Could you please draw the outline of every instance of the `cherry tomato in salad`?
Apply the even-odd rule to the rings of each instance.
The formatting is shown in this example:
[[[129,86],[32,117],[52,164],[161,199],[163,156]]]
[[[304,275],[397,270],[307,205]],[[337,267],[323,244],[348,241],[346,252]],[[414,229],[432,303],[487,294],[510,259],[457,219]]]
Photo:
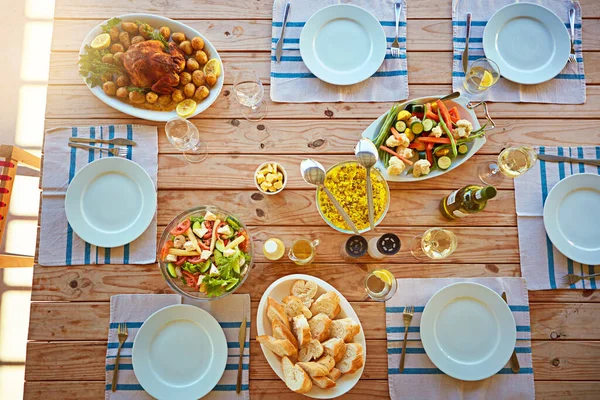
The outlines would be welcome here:
[[[183,256],[179,256],[176,262],[173,263],[178,266],[179,266],[183,265],[188,258],[189,257]]]
[[[244,252],[246,252],[249,241],[249,237],[246,232],[247,231],[240,231],[241,235],[245,237],[245,240],[241,243],[239,245],[239,249]]]
[[[187,271],[182,271],[182,273],[187,285],[190,287],[196,287],[197,285],[197,277]]]
[[[206,244],[206,241],[199,240],[198,243],[201,249],[206,250],[210,250],[210,240],[208,240],[208,244]]]
[[[175,236],[184,234],[191,226],[191,221],[188,219],[186,219],[180,223],[174,228],[172,229],[170,233]]]
[[[173,241],[167,241],[161,250],[160,257],[164,260],[169,253],[169,249],[173,247],[174,245]]]
[[[187,260],[188,262],[193,264],[197,264],[205,260],[200,256],[195,256],[193,257],[188,257]]]
[[[206,233],[203,237],[203,239],[210,239],[212,236],[212,231],[210,231]]]

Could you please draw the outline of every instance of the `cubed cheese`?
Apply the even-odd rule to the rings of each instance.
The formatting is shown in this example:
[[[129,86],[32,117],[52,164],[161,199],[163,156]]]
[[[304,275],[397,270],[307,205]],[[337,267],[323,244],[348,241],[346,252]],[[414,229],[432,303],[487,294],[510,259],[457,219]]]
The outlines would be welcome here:
[[[231,229],[229,225],[225,225],[219,228],[218,227],[217,233],[219,234],[228,235],[228,236],[232,234]]]
[[[236,252],[236,250],[234,249],[226,249],[223,253],[224,256],[227,257],[233,256]]]
[[[202,250],[201,255],[201,259],[205,260],[209,259],[209,258],[212,254],[213,253],[209,250]]]
[[[195,246],[194,245],[191,241],[186,241],[188,242],[185,242],[184,246],[183,246],[186,251],[191,251],[195,250]]]
[[[168,254],[165,258],[165,260],[163,261],[170,262],[176,262],[177,260],[177,256],[172,254]]]
[[[213,264],[212,263],[209,271],[209,275],[213,276],[214,275],[219,275],[219,271],[215,265]]]
[[[205,220],[210,221],[215,221],[216,219],[216,215],[210,211],[207,211],[205,215]]]
[[[193,229],[193,233],[200,238],[203,238],[209,231],[205,226],[204,222],[203,222],[200,229]]]

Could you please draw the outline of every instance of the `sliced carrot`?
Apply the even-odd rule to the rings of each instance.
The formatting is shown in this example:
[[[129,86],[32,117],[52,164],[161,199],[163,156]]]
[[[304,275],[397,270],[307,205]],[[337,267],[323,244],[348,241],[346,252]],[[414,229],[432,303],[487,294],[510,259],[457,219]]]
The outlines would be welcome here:
[[[409,144],[408,148],[414,149],[418,151],[425,151],[426,145],[422,142],[418,142],[416,141]]]
[[[430,143],[432,142],[428,143],[427,142],[426,151],[426,157],[430,164],[433,165],[433,159],[432,150],[434,146],[434,143]]]
[[[400,133],[394,128],[396,127],[392,127],[390,128],[393,135],[397,140],[402,141],[401,137],[400,139]]]
[[[404,157],[400,155],[394,151],[382,145],[381,147],[380,145],[380,149],[385,151],[394,156],[395,156],[410,166],[414,165],[413,164],[413,162]]]
[[[436,120],[434,121],[439,122],[439,118],[432,110],[432,108],[431,103],[426,103],[426,117],[429,119]]]
[[[450,144],[450,139],[448,138],[427,137],[426,137],[418,137],[416,140],[419,142],[425,143],[446,144]]]
[[[449,111],[450,115],[456,117],[458,119],[460,119],[460,114],[456,106],[455,106],[450,110]]]
[[[445,124],[450,128],[452,125],[452,121],[449,113],[447,108],[443,102],[444,101],[438,100],[437,102],[439,110],[443,119],[444,119]]]

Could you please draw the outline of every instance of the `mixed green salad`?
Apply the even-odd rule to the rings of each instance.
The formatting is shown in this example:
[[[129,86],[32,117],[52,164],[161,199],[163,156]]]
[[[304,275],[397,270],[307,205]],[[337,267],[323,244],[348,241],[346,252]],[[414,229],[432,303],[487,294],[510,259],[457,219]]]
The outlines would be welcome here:
[[[205,294],[209,297],[217,297],[236,288],[240,283],[247,272],[251,259],[249,252],[250,240],[248,234],[239,222],[231,216],[216,215],[209,210],[204,215],[187,217],[170,231],[170,237],[161,250],[160,258],[166,265],[167,273],[173,278],[179,278],[186,285]]]

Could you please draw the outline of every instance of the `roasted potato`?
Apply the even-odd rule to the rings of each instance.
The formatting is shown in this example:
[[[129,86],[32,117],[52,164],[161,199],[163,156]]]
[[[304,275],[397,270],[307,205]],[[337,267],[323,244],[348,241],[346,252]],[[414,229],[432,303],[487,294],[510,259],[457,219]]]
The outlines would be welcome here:
[[[128,97],[129,93],[126,87],[119,87],[116,91],[116,96],[119,98],[124,99]]]
[[[187,71],[192,72],[197,70],[201,67],[200,66],[197,60],[191,57],[187,59],[186,66]]]
[[[202,100],[208,96],[210,92],[208,88],[205,86],[201,86],[196,89],[194,97],[198,100]]]
[[[186,37],[184,33],[179,32],[175,32],[173,33],[172,34],[172,39],[175,43],[179,43],[178,44],[183,42],[186,41]]]
[[[121,27],[122,30],[129,33],[133,34],[137,32],[138,30],[138,26],[136,23],[132,22],[122,22]]]
[[[126,51],[130,46],[131,44],[129,33],[127,32],[121,32],[119,35],[119,41],[123,46]]]
[[[110,52],[114,54],[115,53],[120,52],[124,52],[125,50],[122,44],[118,43],[114,43],[116,44],[112,44],[110,48]]]
[[[215,82],[216,84],[217,79],[216,75],[212,73],[208,74],[207,74],[205,78],[206,79],[206,83],[210,86],[214,86]]]
[[[202,70],[198,69],[199,70],[194,71],[191,76],[192,77],[192,81],[197,87],[204,85],[206,82],[204,74]]]
[[[152,92],[148,92],[146,95],[146,101],[151,104],[153,104],[158,100],[158,96],[156,93]]]
[[[129,93],[129,100],[133,103],[137,104],[141,104],[145,102],[146,100],[145,94],[137,91],[132,91],[130,92]]]
[[[168,41],[171,35],[171,32],[169,27],[163,26],[164,27],[160,27],[159,32],[163,37],[164,39]]]
[[[193,50],[190,42],[188,41],[184,41],[179,44],[180,49],[188,56],[192,54]]]
[[[122,52],[117,52],[113,54],[113,58],[116,65],[117,64],[122,65],[122,57],[124,53]]]
[[[114,64],[115,62],[114,55],[110,53],[106,53],[108,54],[103,55],[101,59],[101,60],[103,63]]]
[[[114,82],[110,81],[108,81],[103,84],[103,88],[104,92],[108,95],[113,96],[116,94],[117,88],[117,87]]]
[[[183,94],[182,90],[178,89],[177,89],[173,91],[171,95],[171,99],[175,102],[178,103],[184,100],[185,98],[184,94]]]
[[[131,39],[131,45],[133,45],[145,41],[144,37],[140,35],[137,35],[132,38]]]
[[[192,46],[194,50],[201,50],[203,49],[205,44],[203,39],[200,37],[194,37],[191,41]]]
[[[198,50],[195,54],[195,58],[201,66],[207,63],[208,61],[208,57],[206,53],[202,50]]]
[[[189,83],[184,86],[183,91],[184,95],[188,98],[190,98],[194,96],[196,89],[195,85],[193,83]]]
[[[130,81],[127,75],[123,74],[117,77],[116,82],[117,86],[120,87],[128,86],[130,83]]]
[[[138,31],[140,35],[146,39],[149,39],[150,35],[153,31],[153,29],[149,24],[145,23],[140,25]]]
[[[161,95],[159,96],[158,97],[158,103],[163,106],[165,106],[169,105],[172,101],[172,97],[169,95]]]
[[[179,74],[180,80],[179,79],[180,84],[185,85],[188,83],[190,83],[192,80],[192,74],[191,74],[188,72],[183,72]]]
[[[119,34],[120,32],[118,28],[114,26],[109,30],[109,34],[112,42],[118,42],[119,38]]]

